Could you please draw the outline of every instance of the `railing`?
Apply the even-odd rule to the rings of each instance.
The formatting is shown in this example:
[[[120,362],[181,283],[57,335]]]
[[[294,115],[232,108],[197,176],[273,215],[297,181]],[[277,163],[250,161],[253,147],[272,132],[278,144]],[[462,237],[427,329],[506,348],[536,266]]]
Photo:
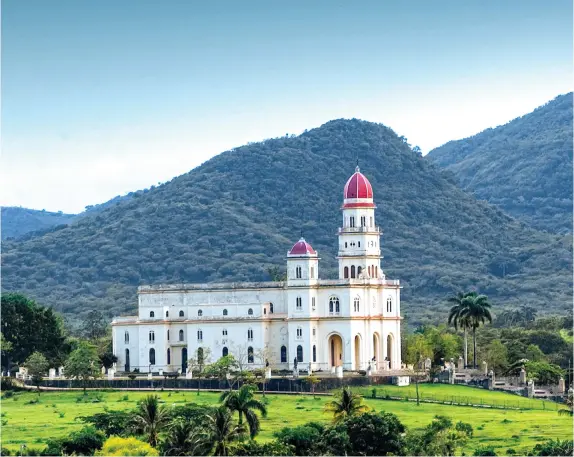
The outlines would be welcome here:
[[[359,227],[347,227],[339,228],[338,231],[339,235],[341,233],[382,233],[382,232],[378,226],[371,227],[365,226],[361,226]]]

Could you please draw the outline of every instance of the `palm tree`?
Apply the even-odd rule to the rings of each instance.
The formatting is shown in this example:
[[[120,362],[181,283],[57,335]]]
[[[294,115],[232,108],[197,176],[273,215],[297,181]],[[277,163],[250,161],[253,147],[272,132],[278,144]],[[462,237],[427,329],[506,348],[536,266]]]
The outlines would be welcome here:
[[[162,452],[167,456],[186,456],[191,454],[196,446],[196,442],[201,436],[194,424],[190,421],[181,418],[172,422],[165,440],[162,444]]]
[[[570,390],[567,397],[565,401],[565,405],[566,405],[568,409],[562,409],[558,410],[558,414],[563,415],[568,415],[573,416],[574,414],[573,408],[574,406],[574,401],[573,394],[572,390]]]
[[[347,417],[356,415],[365,412],[369,409],[367,406],[362,404],[363,400],[362,396],[353,393],[349,387],[344,387],[336,396],[334,400],[326,403],[325,410],[334,413],[334,422],[337,423],[343,420]]]
[[[457,331],[460,326],[463,330],[464,336],[464,365],[467,366],[468,362],[468,344],[467,331],[470,327],[470,322],[464,317],[462,313],[464,309],[463,301],[465,297],[475,294],[477,292],[468,292],[466,293],[458,292],[456,296],[450,297],[447,301],[454,304],[450,311],[448,319],[448,324],[454,326]]]
[[[205,431],[197,438],[193,451],[193,455],[205,455],[228,456],[229,444],[240,439],[244,436],[246,430],[244,426],[235,424],[231,412],[223,404],[206,417]]]
[[[158,436],[160,432],[167,424],[169,420],[169,416],[165,407],[159,405],[159,403],[157,395],[148,395],[139,403],[138,408],[134,414],[133,419],[135,428],[142,431],[148,436],[148,442],[152,447],[156,447],[158,442]]]
[[[462,299],[460,317],[463,321],[468,322],[473,331],[473,365],[475,369],[477,368],[476,361],[477,350],[476,343],[476,329],[487,320],[492,323],[492,317],[490,311],[491,306],[486,295],[479,295],[475,292],[474,292],[467,295]]]
[[[260,429],[260,423],[256,411],[259,411],[264,418],[267,414],[267,410],[264,404],[255,398],[253,393],[256,387],[252,385],[243,385],[238,391],[226,391],[221,395],[220,400],[230,411],[237,411],[239,416],[238,425],[243,426],[243,416],[245,416],[252,440],[256,436]]]

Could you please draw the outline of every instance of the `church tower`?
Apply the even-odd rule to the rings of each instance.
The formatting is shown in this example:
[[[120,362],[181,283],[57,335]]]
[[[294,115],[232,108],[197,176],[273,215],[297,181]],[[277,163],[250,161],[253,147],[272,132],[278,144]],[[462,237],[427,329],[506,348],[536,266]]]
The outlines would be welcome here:
[[[339,230],[339,251],[338,255],[339,265],[339,279],[356,278],[379,278],[384,279],[384,275],[380,268],[380,237],[382,233],[376,225],[375,220],[375,205],[373,201],[373,191],[370,183],[357,166],[354,173],[347,182],[344,188],[344,199],[342,208],[343,218],[343,225]]]

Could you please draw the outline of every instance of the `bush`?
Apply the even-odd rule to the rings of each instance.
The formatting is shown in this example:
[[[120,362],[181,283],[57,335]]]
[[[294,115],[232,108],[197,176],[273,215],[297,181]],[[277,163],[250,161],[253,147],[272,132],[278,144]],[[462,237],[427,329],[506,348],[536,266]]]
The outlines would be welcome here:
[[[354,416],[349,417],[342,423],[347,432],[352,449],[349,455],[376,455],[380,456],[391,455],[401,455],[403,450],[404,442],[402,435],[405,431],[405,428],[396,415],[391,413],[379,412],[369,412]]]
[[[509,456],[513,456],[517,454],[517,451],[515,449],[511,448],[509,448],[508,450],[507,448],[506,455]]]
[[[482,446],[476,449],[475,450],[473,456],[497,456],[496,452],[492,446]]]
[[[129,432],[131,421],[131,416],[129,412],[123,411],[107,411],[89,416],[79,417],[83,422],[91,424],[98,430],[102,432],[107,436],[117,435],[121,436]]]
[[[373,388],[371,392],[372,399],[373,397],[374,399],[377,398],[377,389],[375,388]]]
[[[51,444],[55,445],[60,444],[63,453],[70,455],[93,455],[95,451],[101,448],[106,437],[103,433],[92,426],[88,426],[81,429],[81,430],[73,432],[67,437],[59,440],[53,440]]]
[[[106,440],[103,444],[101,451],[96,452],[94,455],[99,456],[159,456],[158,451],[145,442],[138,440],[133,437],[124,438],[115,436],[112,436]]]
[[[550,440],[544,443],[540,443],[536,445],[528,455],[535,456],[572,456],[574,452],[574,443],[570,440]]]
[[[294,451],[293,447],[285,444],[277,440],[265,443],[260,443],[252,440],[235,445],[231,450],[230,455],[237,456],[289,456],[293,455]]]
[[[11,451],[8,449],[3,447],[1,448],[0,449],[0,455],[3,456],[9,456],[11,455]]]
[[[468,437],[472,437],[473,435],[473,428],[471,424],[465,423],[464,423],[460,421],[455,424],[455,430],[465,433]]]
[[[10,398],[14,396],[14,392],[12,391],[6,391],[3,395],[2,399],[3,398],[6,399]]]

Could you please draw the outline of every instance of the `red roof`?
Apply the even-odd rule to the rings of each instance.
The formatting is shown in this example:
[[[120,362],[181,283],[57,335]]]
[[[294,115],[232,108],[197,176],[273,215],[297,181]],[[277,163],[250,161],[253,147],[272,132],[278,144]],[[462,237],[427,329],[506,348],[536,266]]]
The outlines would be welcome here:
[[[359,167],[356,167],[355,173],[350,177],[345,186],[344,191],[344,199],[373,199],[373,192],[372,187],[370,183],[366,177],[359,171]]]
[[[298,242],[294,244],[294,245],[289,252],[289,255],[316,255],[316,252],[309,243],[306,242],[304,238],[301,238]]]

